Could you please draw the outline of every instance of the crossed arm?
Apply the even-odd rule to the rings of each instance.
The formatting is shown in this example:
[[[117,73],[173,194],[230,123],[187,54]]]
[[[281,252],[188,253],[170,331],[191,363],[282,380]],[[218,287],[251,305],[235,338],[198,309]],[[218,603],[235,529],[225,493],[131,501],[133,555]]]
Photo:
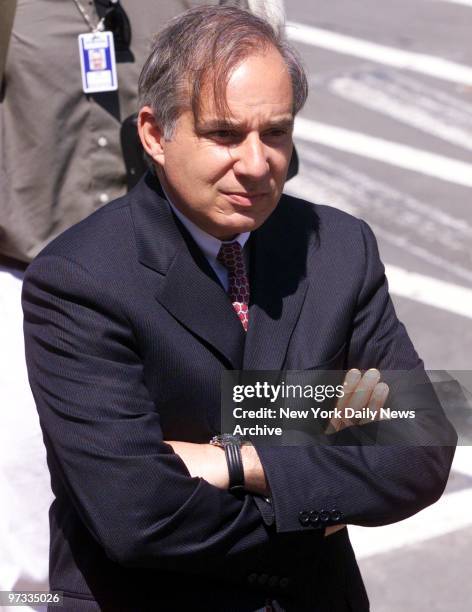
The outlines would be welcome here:
[[[191,476],[203,478],[211,484],[221,489],[229,489],[229,477],[225,455],[221,448],[208,444],[200,444],[177,441],[166,441],[184,462]],[[371,409],[376,411],[375,414],[380,414],[380,408],[384,406],[389,390],[387,384],[380,382],[380,373],[375,369],[368,370],[363,376],[359,370],[353,369],[348,372],[344,382],[344,396],[338,400],[337,408],[342,412],[349,406],[357,410],[367,406]],[[242,445],[241,450],[242,460],[244,471],[245,489],[249,492],[257,495],[270,496],[270,491],[263,467],[255,447],[251,445]],[[337,420],[333,418],[327,428],[326,433],[335,432],[352,425],[357,425],[362,423],[342,418]],[[344,525],[329,526],[325,532],[326,536],[344,527]]]

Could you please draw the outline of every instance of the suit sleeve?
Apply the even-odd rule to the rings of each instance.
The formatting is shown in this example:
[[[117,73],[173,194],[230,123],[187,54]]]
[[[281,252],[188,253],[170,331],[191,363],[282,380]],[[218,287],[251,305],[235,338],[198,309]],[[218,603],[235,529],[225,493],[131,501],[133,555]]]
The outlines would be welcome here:
[[[257,446],[271,491],[277,532],[318,529],[340,523],[374,526],[388,524],[404,519],[436,501],[441,495],[447,482],[457,437],[434,394],[425,384],[419,404],[415,405],[416,417],[412,425],[404,425],[405,445],[396,441],[393,445],[359,446],[342,446],[342,435],[338,444],[330,446],[278,447]],[[409,371],[413,379],[427,381],[422,362],[416,353],[404,327],[397,319],[389,293],[383,265],[380,260],[375,238],[369,227],[361,221],[361,230],[364,247],[364,264],[365,276],[359,292],[348,345],[347,368],[367,369],[375,367],[382,371],[402,370]],[[394,433],[395,423],[385,423],[385,429]],[[362,427],[373,428],[374,423]]]
[[[40,417],[56,496],[72,504],[82,521],[110,558],[123,566],[156,567],[203,574],[208,573],[237,579],[243,574],[267,567],[267,558],[288,565],[286,550],[275,545],[276,532],[265,524],[252,496],[248,495],[241,499],[210,485],[205,480],[191,477],[182,461],[163,440],[158,413],[143,381],[142,360],[134,339],[132,325],[121,308],[118,289],[99,282],[79,264],[61,257],[43,255],[30,266],[25,276],[23,299],[26,356],[30,382]]]

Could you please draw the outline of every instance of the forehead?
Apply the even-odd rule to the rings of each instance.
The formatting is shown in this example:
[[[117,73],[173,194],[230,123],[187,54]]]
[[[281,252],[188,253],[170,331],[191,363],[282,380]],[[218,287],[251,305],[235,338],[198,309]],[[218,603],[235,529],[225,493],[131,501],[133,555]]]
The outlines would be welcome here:
[[[285,62],[279,52],[275,49],[270,49],[263,53],[250,55],[240,63],[231,71],[224,94],[224,105],[218,104],[215,100],[215,95],[213,85],[207,86],[202,89],[200,103],[199,122],[214,119],[231,118],[240,121],[255,121],[259,119],[267,120],[276,115],[292,115],[293,107],[293,98],[292,83]]]

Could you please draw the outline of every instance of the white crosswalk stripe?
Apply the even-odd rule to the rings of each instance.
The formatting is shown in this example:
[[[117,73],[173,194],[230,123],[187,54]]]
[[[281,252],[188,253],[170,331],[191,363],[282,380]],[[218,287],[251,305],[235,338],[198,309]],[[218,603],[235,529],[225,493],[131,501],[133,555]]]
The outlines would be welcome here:
[[[374,62],[412,71],[444,80],[467,85],[472,85],[472,68],[461,64],[426,54],[410,52],[342,34],[336,33],[331,31],[294,22],[287,22],[287,33],[290,39],[297,42],[369,60]]]
[[[472,487],[444,495],[436,504],[428,507],[418,514],[404,521],[379,528],[364,528],[356,526],[349,526],[349,532],[351,540],[356,551],[356,557],[360,559],[404,548],[463,528],[472,526]]]
[[[294,135],[299,139],[314,143],[318,143],[344,151],[372,159],[439,179],[467,187],[472,187],[472,165],[464,162],[381,138],[371,136],[355,131],[304,118],[298,117],[295,123]]]
[[[366,108],[387,116],[468,150],[472,150],[472,106],[447,93],[400,74],[365,70],[332,79],[328,85],[329,90],[350,102],[354,102]]]
[[[448,3],[461,5],[472,8],[472,0],[432,0],[435,2],[444,2]]]
[[[389,283],[389,287],[392,294],[410,299],[426,305],[446,310],[448,312],[472,319],[472,289],[460,286],[430,277],[423,274],[414,273],[393,265],[386,265],[386,273]]]

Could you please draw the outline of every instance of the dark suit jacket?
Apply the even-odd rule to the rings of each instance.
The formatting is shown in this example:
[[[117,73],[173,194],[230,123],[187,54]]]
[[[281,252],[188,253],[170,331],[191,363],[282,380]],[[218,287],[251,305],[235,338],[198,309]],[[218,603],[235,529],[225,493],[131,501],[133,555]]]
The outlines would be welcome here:
[[[454,451],[448,447],[304,447],[258,448],[272,494],[272,504],[248,494],[240,498],[189,475],[185,465],[162,439],[207,442],[220,428],[220,377],[224,368],[281,369],[342,368],[419,369],[423,366],[393,308],[372,232],[365,223],[334,209],[283,196],[274,214],[250,238],[251,305],[249,330],[246,336],[227,296],[201,252],[171,212],[149,173],[130,194],[108,205],[58,238],[35,260],[26,273],[23,295],[27,357],[30,379],[41,420],[55,497],[50,513],[51,533],[50,588],[65,591],[67,611],[214,610],[255,610],[271,597],[285,610],[367,611],[368,602],[346,530],[324,539],[324,527],[342,522],[371,526],[401,520],[436,500],[443,491]],[[444,431],[451,431],[440,410],[430,406],[428,418]]]

